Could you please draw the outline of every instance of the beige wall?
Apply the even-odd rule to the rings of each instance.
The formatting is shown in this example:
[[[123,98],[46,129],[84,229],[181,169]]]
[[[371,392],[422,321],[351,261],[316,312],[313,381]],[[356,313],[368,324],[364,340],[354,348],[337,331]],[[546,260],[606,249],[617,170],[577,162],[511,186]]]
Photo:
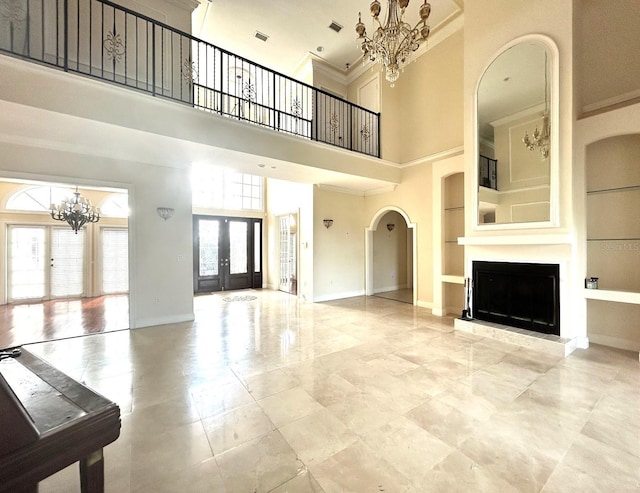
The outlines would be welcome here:
[[[406,67],[393,88],[381,73],[380,79],[381,101],[380,105],[381,119],[381,148],[382,158],[394,162],[404,164],[427,156],[459,147],[463,145],[463,30],[459,31],[426,52]],[[357,89],[372,77],[372,71],[380,72],[379,65],[367,70],[348,86],[348,100],[357,101]]]
[[[400,93],[401,117],[399,122],[400,152],[400,163],[407,163],[431,155],[459,147],[463,145],[463,59],[463,32],[460,30],[428,51],[413,63],[409,64],[396,83],[395,87],[388,90]],[[389,86],[387,81],[383,79],[383,86]]]
[[[361,196],[331,191],[315,187],[313,193],[313,206],[314,210],[313,231],[314,301],[320,301],[364,294],[364,260],[365,228],[367,224],[364,211],[365,198]],[[333,219],[333,225],[329,228],[325,228],[322,219]]]
[[[431,219],[432,211],[431,195],[432,191],[432,177],[431,164],[422,164],[403,169],[401,184],[392,192],[369,196],[365,197],[365,221],[369,225],[381,210],[388,207],[396,207],[405,212],[411,223],[416,223],[417,235],[416,240],[417,248],[416,257],[412,260],[416,264],[417,278],[413,282],[414,290],[417,290],[417,300],[420,305],[431,307],[433,300],[433,262],[432,223]]]
[[[616,0],[605,4],[596,0],[576,0],[575,28],[576,32],[576,60],[579,70],[576,87],[577,105],[578,114],[626,103],[640,98],[640,29],[640,3],[636,0]]]
[[[265,227],[267,240],[264,255],[266,271],[264,281],[270,289],[279,289],[280,273],[279,216],[291,214],[297,214],[298,221],[297,228],[298,250],[298,283],[297,288],[299,297],[309,300],[313,300],[314,278],[314,213],[313,186],[309,184],[304,184],[272,179],[266,179],[266,216]]]

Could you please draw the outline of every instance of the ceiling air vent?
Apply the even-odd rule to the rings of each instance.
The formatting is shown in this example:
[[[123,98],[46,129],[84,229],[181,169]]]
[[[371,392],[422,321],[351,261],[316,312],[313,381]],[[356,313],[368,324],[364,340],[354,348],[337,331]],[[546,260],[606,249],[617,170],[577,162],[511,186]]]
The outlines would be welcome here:
[[[329,28],[338,33],[342,30],[343,26],[334,21],[333,20],[329,26]]]
[[[264,42],[266,42],[269,37],[269,36],[258,31],[256,31],[254,35],[254,37]]]

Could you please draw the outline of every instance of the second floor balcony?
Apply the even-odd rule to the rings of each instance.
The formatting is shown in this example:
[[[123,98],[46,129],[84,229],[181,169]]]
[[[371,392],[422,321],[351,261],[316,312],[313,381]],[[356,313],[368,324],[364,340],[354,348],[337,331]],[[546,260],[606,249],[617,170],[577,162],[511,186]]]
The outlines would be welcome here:
[[[105,0],[17,0],[0,4],[0,51],[16,56],[113,83],[156,96],[178,101],[196,108],[278,131],[380,158],[380,118],[378,114],[255,63],[145,16]]]

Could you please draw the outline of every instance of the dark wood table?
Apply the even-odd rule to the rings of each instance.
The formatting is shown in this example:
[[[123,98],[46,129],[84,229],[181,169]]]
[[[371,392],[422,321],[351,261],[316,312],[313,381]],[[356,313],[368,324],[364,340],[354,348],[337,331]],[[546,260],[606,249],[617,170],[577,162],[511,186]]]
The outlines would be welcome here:
[[[104,470],[103,447],[117,439],[120,433],[120,410],[117,405],[86,387],[21,347],[19,356],[0,360],[0,492],[37,492],[40,481],[75,462],[79,462],[81,491],[85,493],[102,493],[104,489]]]

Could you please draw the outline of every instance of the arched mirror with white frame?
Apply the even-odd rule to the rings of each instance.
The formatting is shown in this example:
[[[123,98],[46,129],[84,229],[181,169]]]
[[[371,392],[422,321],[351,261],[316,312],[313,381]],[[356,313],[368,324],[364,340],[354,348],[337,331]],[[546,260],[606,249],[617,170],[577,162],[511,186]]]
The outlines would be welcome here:
[[[553,227],[557,225],[558,203],[558,52],[556,46],[549,38],[539,35],[530,35],[513,41],[503,48],[490,62],[478,82],[476,94],[476,126],[475,143],[477,159],[475,197],[475,228],[480,229],[507,229]]]

